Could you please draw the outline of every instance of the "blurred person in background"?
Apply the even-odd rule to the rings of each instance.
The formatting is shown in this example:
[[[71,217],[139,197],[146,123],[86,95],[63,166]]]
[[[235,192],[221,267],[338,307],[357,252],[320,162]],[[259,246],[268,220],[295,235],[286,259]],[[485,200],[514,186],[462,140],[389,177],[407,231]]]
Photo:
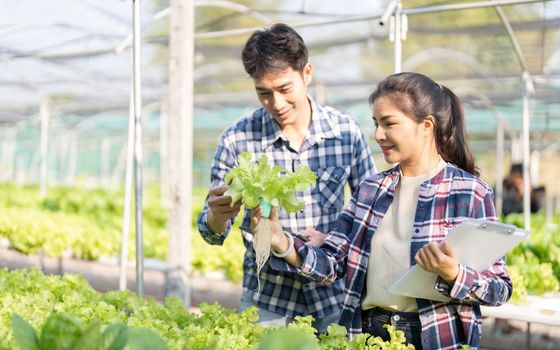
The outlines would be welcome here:
[[[303,200],[309,204],[304,210],[294,213],[281,212],[279,221],[286,232],[300,232],[312,245],[320,246],[324,238],[322,232],[330,232],[344,206],[344,188],[347,183],[353,192],[361,181],[375,172],[375,167],[367,141],[355,119],[330,107],[319,105],[308,95],[307,88],[312,79],[313,67],[308,61],[308,52],[304,41],[296,31],[287,25],[278,23],[254,32],[242,49],[242,60],[246,71],[253,81],[257,96],[262,106],[250,115],[243,118],[223,133],[216,150],[211,169],[211,185],[204,208],[198,219],[198,228],[205,241],[211,244],[222,245],[230,232],[232,224],[240,211],[242,203],[231,203],[231,197],[223,195],[228,188],[224,180],[228,172],[237,165],[239,155],[245,151],[250,152],[254,161],[263,153],[275,165],[294,171],[301,166],[309,166],[317,177],[317,185],[303,193]],[[315,319],[314,326],[321,332],[325,332],[328,325],[338,321],[342,299],[343,281],[326,286],[309,281],[298,274],[273,270],[266,263],[260,273],[261,289],[257,290],[257,272],[250,224],[251,208],[246,208],[241,228],[246,250],[244,261],[243,294],[239,310],[246,309],[254,305],[258,308],[259,322],[264,325],[285,325],[299,315],[312,315]]]
[[[296,238],[292,247],[282,232],[273,209],[271,216],[273,224],[272,249],[291,252],[283,259],[272,257],[269,265],[280,271],[297,272],[315,282],[325,284],[345,280],[345,292],[339,324],[346,327],[351,337],[360,333],[368,333],[388,341],[390,336],[384,326],[391,325],[404,332],[407,342],[417,349],[461,349],[465,344],[474,349],[479,349],[482,329],[481,305],[500,305],[510,299],[513,289],[504,258],[499,258],[485,270],[480,271],[459,263],[452,248],[443,242],[453,228],[469,218],[497,221],[492,189],[480,179],[467,141],[464,116],[460,100],[450,89],[419,73],[398,73],[381,81],[369,99],[373,110],[373,120],[376,126],[375,137],[388,164],[398,164],[390,169],[371,176],[362,182],[321,247],[314,247]],[[438,276],[432,288],[452,300],[444,302],[393,294],[388,289],[415,264]],[[261,210],[254,210],[253,225],[259,224]]]
[[[514,163],[511,167],[509,175],[503,180],[502,209],[502,214],[506,216],[512,213],[523,213],[523,198],[524,188],[522,164]],[[545,195],[545,189],[542,185],[531,189],[530,200],[530,210],[532,213],[536,213],[542,208]]]

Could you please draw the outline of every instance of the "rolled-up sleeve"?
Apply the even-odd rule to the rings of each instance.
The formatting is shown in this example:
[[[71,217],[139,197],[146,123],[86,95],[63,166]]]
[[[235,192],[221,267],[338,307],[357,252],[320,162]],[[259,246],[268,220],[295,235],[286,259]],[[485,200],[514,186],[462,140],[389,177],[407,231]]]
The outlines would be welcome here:
[[[479,272],[467,266],[459,265],[459,272],[454,284],[450,285],[439,277],[435,288],[443,294],[455,299],[465,302],[471,302],[486,305],[500,305],[508,301],[511,296],[513,289],[512,283],[507,269],[504,256],[494,262],[489,268]],[[492,198],[492,193],[489,188],[484,195],[479,197],[475,196],[475,202],[473,214],[474,218],[481,218],[492,221],[497,221],[495,210]]]
[[[302,259],[302,263],[301,267],[297,268],[289,264],[283,259],[271,256],[270,265],[274,270],[283,271],[295,272],[305,277],[321,284],[329,284],[333,283],[344,275],[346,267],[346,259],[349,248],[349,234],[353,227],[354,218],[353,216],[355,204],[355,200],[353,197],[346,209],[342,212],[333,231],[330,232],[322,245],[318,248],[304,242],[297,238],[294,239],[295,248]]]

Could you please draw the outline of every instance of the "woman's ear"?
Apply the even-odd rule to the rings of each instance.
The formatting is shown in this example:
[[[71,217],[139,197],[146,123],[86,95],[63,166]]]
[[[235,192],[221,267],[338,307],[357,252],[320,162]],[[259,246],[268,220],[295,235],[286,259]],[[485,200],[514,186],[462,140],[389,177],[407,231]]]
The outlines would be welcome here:
[[[435,119],[432,115],[428,115],[423,121],[422,123],[425,131],[429,133],[433,133],[435,130]]]

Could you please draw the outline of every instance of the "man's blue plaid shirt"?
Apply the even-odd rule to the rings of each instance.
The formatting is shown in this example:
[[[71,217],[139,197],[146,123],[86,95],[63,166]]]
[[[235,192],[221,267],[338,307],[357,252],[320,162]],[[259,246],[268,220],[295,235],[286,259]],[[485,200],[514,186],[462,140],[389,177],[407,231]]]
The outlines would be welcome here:
[[[356,120],[332,108],[316,104],[310,99],[313,111],[310,127],[299,152],[291,148],[288,140],[267,111],[261,107],[251,115],[242,119],[233,126],[224,132],[217,147],[211,170],[211,187],[224,184],[224,179],[229,170],[236,166],[238,157],[244,151],[250,152],[255,161],[263,152],[273,164],[292,171],[303,165],[309,166],[317,176],[317,184],[303,192],[298,194],[298,198],[306,203],[305,208],[299,212],[287,214],[283,209],[280,214],[280,221],[286,231],[296,232],[311,228],[326,233],[332,229],[344,205],[344,186],[348,183],[353,193],[361,181],[375,172],[375,166],[366,140]],[[292,318],[299,315],[313,315],[316,319],[339,311],[342,301],[343,281],[326,286],[320,285],[294,273],[274,271],[266,263],[261,272],[261,290],[257,292],[257,281],[255,257],[250,234],[243,232],[244,243],[247,249],[245,254],[243,267],[244,271],[243,286],[245,295],[250,297],[255,304],[267,310]],[[198,218],[198,228],[203,238],[210,244],[221,245],[229,233],[233,219],[224,233],[215,233],[207,226],[207,215],[208,207],[207,202],[203,211]],[[245,209],[245,215],[241,226],[243,231],[250,232],[250,210]]]

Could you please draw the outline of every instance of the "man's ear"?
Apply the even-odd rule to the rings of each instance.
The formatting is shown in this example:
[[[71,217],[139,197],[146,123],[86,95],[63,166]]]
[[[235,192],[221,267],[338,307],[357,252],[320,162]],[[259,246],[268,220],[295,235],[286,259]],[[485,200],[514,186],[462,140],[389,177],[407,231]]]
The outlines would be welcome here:
[[[304,66],[303,71],[303,75],[304,81],[306,85],[310,84],[312,80],[313,66],[310,64],[312,63],[308,63]]]

